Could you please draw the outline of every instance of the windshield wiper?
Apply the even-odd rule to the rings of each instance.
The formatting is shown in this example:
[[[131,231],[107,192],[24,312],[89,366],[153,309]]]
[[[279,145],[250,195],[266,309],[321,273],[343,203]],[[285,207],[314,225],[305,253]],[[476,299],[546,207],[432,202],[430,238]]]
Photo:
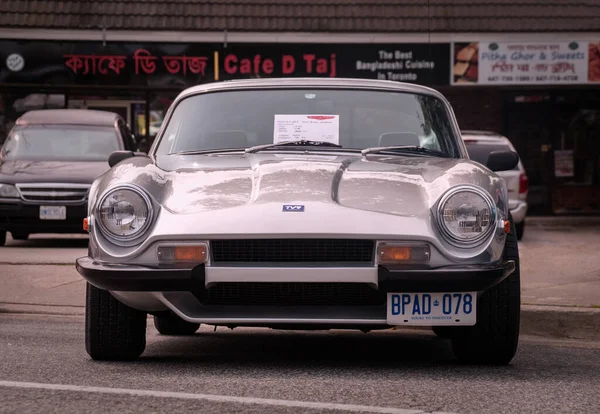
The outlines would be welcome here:
[[[274,144],[269,144],[261,145],[250,147],[245,149],[245,153],[254,153],[266,149],[288,146],[313,146],[336,147],[341,148],[341,145],[335,144],[329,142],[321,141],[300,140],[298,141],[291,141]]]
[[[390,146],[388,147],[376,147],[366,148],[361,151],[361,154],[364,156],[371,153],[392,152],[416,152],[436,156],[448,158],[448,154],[443,152],[423,147],[417,146]]]

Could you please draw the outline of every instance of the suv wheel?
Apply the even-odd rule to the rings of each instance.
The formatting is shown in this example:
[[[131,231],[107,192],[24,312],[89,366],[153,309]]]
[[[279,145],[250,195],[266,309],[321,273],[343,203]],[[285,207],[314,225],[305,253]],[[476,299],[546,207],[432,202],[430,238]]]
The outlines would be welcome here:
[[[508,365],[516,353],[518,343],[520,319],[520,271],[518,247],[515,227],[514,223],[511,223],[511,231],[507,236],[504,252],[504,260],[514,260],[516,265],[515,271],[500,283],[482,294],[478,301],[477,325],[470,327],[457,327],[451,337],[454,354],[462,363]]]
[[[19,232],[11,232],[11,235],[14,240],[27,240],[29,236],[29,233]]]
[[[95,360],[122,360],[135,359],[143,353],[146,345],[146,333],[147,313],[129,307],[118,301],[107,291],[99,289],[88,283],[86,294],[85,343],[88,354]]]
[[[154,325],[158,332],[163,335],[192,335],[200,328],[200,324],[187,322],[171,312],[166,312],[166,313],[154,316]]]

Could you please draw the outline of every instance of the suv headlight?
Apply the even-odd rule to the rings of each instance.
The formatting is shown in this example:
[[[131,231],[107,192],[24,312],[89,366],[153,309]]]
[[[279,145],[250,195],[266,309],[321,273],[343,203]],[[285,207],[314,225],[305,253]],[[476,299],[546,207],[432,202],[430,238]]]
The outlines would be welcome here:
[[[438,220],[440,229],[448,242],[459,247],[472,247],[482,241],[495,229],[496,213],[493,200],[487,193],[475,187],[466,186],[462,186],[453,189],[446,193],[440,201],[438,208]]]
[[[107,192],[100,200],[97,210],[98,220],[101,230],[105,235],[111,239],[119,241],[131,241],[143,235],[148,228],[151,222],[153,212],[151,203],[147,195],[141,190],[136,187],[130,186],[121,186]]]
[[[8,184],[0,184],[0,198],[19,198],[20,194],[16,187],[12,185]]]

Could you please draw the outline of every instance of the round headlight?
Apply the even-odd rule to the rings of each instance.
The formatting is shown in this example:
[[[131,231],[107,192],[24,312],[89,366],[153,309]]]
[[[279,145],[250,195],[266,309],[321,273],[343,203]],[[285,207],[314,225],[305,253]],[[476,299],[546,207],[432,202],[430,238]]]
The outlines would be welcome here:
[[[453,191],[444,196],[439,205],[438,217],[442,231],[447,237],[450,243],[462,245],[471,245],[485,238],[491,231],[494,227],[495,219],[492,200],[482,191],[472,188],[467,187]]]
[[[103,230],[110,236],[119,240],[129,240],[141,235],[148,226],[151,218],[151,205],[146,195],[136,189],[128,188],[117,188],[106,194],[102,199],[99,205],[98,211],[99,221]]]

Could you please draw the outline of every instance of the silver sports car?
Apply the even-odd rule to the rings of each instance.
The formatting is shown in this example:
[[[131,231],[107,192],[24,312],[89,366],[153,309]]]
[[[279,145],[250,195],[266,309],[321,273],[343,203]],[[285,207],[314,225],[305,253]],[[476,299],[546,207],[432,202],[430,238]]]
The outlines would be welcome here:
[[[111,169],[94,182],[89,193],[88,217],[83,221],[90,234],[88,256],[77,259],[76,268],[87,281],[86,350],[93,359],[127,359],[140,357],[146,346],[146,318],[152,314],[156,329],[163,335],[191,335],[203,324],[231,327],[252,326],[279,329],[388,329],[395,326],[424,326],[451,340],[456,359],[470,363],[508,364],[517,352],[520,309],[519,257],[514,225],[509,212],[506,183],[493,171],[511,170],[519,162],[517,153],[500,150],[489,155],[487,167],[469,160],[452,108],[442,94],[426,87],[387,81],[344,79],[285,79],[242,80],[202,85],[185,90],[175,99],[148,154],[120,151],[110,155]]]

